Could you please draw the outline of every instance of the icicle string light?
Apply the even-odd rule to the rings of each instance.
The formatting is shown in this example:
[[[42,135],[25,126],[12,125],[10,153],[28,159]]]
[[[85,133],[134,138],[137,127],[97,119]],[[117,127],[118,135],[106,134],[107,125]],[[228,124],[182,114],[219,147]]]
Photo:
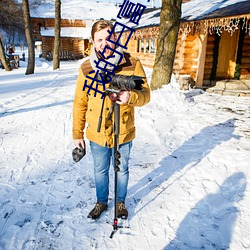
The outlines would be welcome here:
[[[189,34],[202,33],[206,36],[214,32],[220,36],[224,31],[229,32],[233,36],[234,32],[240,28],[240,21],[242,20],[241,26],[242,30],[246,30],[244,32],[250,36],[250,18],[249,14],[244,16],[235,17],[227,18],[221,18],[205,20],[197,21],[185,22],[181,22],[179,30],[179,34],[183,34],[185,37]],[[147,27],[138,29],[133,33],[132,38],[135,39],[141,39],[146,37],[148,38],[153,37],[158,38],[159,34],[159,26],[153,26],[151,27]],[[126,38],[130,33],[124,32],[122,37]]]
[[[216,34],[220,36],[221,35],[223,31],[229,32],[231,36],[233,35],[235,31],[239,29],[240,20],[243,20],[242,30],[243,28],[247,34],[250,35],[250,20],[249,16],[243,16],[241,17],[221,18],[215,19],[205,20],[198,22],[185,22],[180,24],[180,26],[179,33],[183,33],[187,35],[192,32],[195,33],[201,33],[202,31],[205,36],[208,34],[213,34],[211,33],[216,32]]]

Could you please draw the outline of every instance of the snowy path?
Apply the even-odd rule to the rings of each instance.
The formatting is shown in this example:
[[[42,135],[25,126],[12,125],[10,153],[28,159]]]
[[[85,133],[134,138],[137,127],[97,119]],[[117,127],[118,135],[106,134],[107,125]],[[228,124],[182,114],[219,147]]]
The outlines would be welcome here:
[[[130,178],[127,203],[130,229],[119,229],[113,239],[108,238],[113,227],[106,222],[113,222],[113,174],[111,170],[110,197],[109,211],[98,222],[90,223],[85,218],[95,202],[95,193],[92,168],[92,158],[87,144],[87,154],[80,163],[74,164],[71,159],[72,142],[71,137],[71,113],[73,96],[79,63],[65,62],[60,71],[53,71],[42,63],[34,76],[25,76],[16,71],[8,75],[4,72],[0,72],[0,196],[0,249],[14,250],[21,249],[147,249],[250,249],[250,239],[248,234],[250,230],[249,192],[250,162],[250,99],[203,94],[198,91],[181,93],[172,86],[167,86],[161,91],[153,91],[151,101],[146,107],[138,108],[136,113],[137,137],[134,141],[131,159]]]

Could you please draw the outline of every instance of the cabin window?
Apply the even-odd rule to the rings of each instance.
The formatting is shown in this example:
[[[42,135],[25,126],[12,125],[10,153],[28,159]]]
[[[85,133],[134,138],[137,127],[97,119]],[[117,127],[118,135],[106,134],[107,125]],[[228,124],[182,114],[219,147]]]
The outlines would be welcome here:
[[[155,38],[141,38],[143,39],[138,39],[137,42],[137,53],[155,53]]]
[[[150,41],[150,53],[155,53],[155,38],[151,38]]]

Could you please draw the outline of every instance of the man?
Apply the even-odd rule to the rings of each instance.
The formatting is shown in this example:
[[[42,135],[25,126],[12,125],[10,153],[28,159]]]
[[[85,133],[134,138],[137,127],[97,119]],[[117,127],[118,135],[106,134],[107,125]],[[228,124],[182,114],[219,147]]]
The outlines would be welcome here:
[[[100,58],[119,67],[115,71],[116,75],[120,74],[129,76],[134,75],[144,77],[141,90],[132,89],[119,91],[117,103],[120,104],[120,120],[119,151],[121,155],[118,175],[117,214],[118,218],[127,218],[128,214],[125,204],[125,199],[127,194],[128,178],[129,177],[128,164],[132,142],[135,137],[134,116],[134,106],[142,106],[149,102],[150,98],[150,91],[146,79],[145,73],[140,62],[131,57],[128,53],[123,53],[122,48],[109,41],[116,41],[116,36],[114,32],[109,39],[110,34],[113,29],[112,22],[101,20],[94,23],[91,33],[93,43],[93,47],[90,59],[86,61],[81,65],[77,82],[73,107],[73,138],[75,146],[84,148],[85,144],[83,131],[87,122],[86,136],[90,142],[90,146],[93,157],[97,202],[95,206],[89,213],[88,218],[97,219],[108,207],[109,183],[109,173],[110,163],[113,158],[114,146],[113,121],[114,115],[112,112],[112,102],[109,97],[105,98],[103,113],[104,118],[101,124],[100,132],[97,132],[98,123],[102,104],[101,95],[92,90],[87,93],[89,89],[84,87],[86,79],[89,87],[93,81],[87,77],[94,77],[96,73],[89,73],[94,70],[103,73],[100,69],[96,67],[96,63]],[[103,91],[103,84],[98,84],[98,90]],[[104,49],[106,45],[111,49]],[[119,55],[123,55],[122,61]],[[106,84],[106,89],[110,84]]]

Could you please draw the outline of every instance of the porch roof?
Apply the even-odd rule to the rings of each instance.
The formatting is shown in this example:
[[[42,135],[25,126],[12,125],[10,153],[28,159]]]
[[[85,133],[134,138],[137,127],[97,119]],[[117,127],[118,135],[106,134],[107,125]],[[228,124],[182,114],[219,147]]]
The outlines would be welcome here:
[[[182,13],[181,20],[182,22],[197,21],[209,19],[220,18],[224,17],[237,16],[249,14],[250,16],[250,0],[192,0],[182,4]],[[127,25],[135,29],[139,29],[144,27],[155,26],[159,26],[160,22],[160,14],[161,8],[153,8],[147,11],[147,13],[143,14],[140,20],[139,25],[132,25],[127,21]]]
[[[182,14],[183,12],[181,19],[183,21],[196,21],[200,20],[218,18],[241,15],[250,14],[250,1],[248,0],[203,0],[205,1],[197,0],[191,0],[191,1],[183,4],[182,7]]]

